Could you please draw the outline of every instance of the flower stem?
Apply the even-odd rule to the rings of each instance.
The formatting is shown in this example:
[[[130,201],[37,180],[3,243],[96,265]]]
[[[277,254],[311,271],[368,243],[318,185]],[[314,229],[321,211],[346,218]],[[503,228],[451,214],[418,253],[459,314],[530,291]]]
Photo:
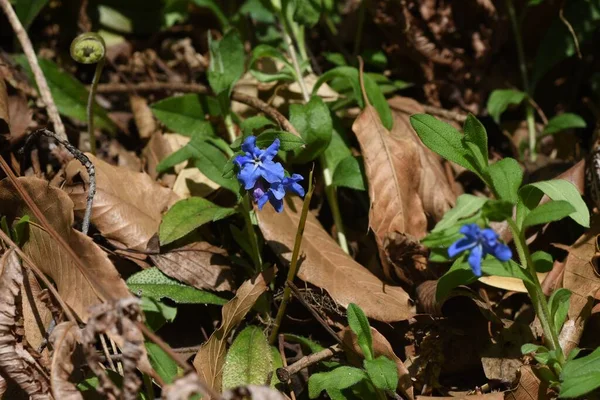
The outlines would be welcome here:
[[[235,128],[232,117],[231,112],[229,112],[225,115],[224,122],[228,135],[229,142],[232,143],[236,140],[236,135]]]
[[[258,242],[258,239],[254,227],[251,216],[252,208],[250,200],[248,194],[244,194],[242,201],[243,212],[242,212],[245,222],[247,233],[250,243],[252,250],[251,256],[255,267],[255,272],[260,272],[262,269],[262,259]]]
[[[322,153],[319,160],[321,166],[327,199],[329,204],[336,227],[339,246],[349,255],[349,250],[346,237],[342,218],[336,193],[336,189],[332,184],[332,174],[327,165],[326,159]],[[310,94],[303,78],[295,48],[290,35],[286,32],[284,32],[285,39],[295,71],[298,82],[301,88],[305,103],[310,102]]]
[[[506,0],[506,5],[515,39],[519,64],[519,68],[521,76],[523,88],[528,97],[532,96],[530,89],[525,55],[522,41],[522,37],[518,21],[512,0]],[[526,118],[528,130],[530,157],[532,162],[536,160],[536,138],[534,110],[529,101],[526,101]]]
[[[564,356],[549,309],[547,300],[544,294],[535,269],[535,266],[532,259],[523,233],[518,227],[514,220],[508,219],[507,221],[511,229],[518,254],[522,265],[526,267],[530,273],[532,279],[532,283],[523,282],[529,294],[542,327],[548,347],[552,350],[556,350],[556,356],[560,365],[563,365],[565,361]]]
[[[97,88],[101,75],[105,62],[103,57],[96,65],[96,67],[88,99],[87,107],[86,112],[87,110],[88,133],[90,145],[90,152],[94,155],[96,155],[96,141],[94,127],[94,104]]]
[[[308,189],[304,200],[296,234],[295,241],[287,277],[287,282],[293,282],[296,276],[298,268],[298,260],[306,221],[312,194],[314,189],[313,184],[313,170],[311,170],[308,181],[309,183]],[[284,290],[283,297],[278,310],[273,328],[269,337],[269,342],[272,346],[275,343],[281,323],[291,296],[292,292],[289,286],[286,286]]]

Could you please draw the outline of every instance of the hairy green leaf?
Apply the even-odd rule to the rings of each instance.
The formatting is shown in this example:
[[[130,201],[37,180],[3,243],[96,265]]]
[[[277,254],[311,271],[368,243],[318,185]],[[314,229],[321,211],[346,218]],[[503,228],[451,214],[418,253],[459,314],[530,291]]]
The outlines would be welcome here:
[[[313,399],[317,398],[324,389],[331,395],[331,390],[335,393],[352,386],[364,379],[368,379],[368,375],[362,370],[357,368],[346,366],[342,366],[333,370],[326,372],[312,374],[309,378],[308,387],[309,385],[309,397]]]
[[[491,186],[498,195],[500,199],[516,204],[518,200],[518,191],[523,179],[523,172],[518,162],[512,158],[504,158],[488,167],[484,174],[485,177],[489,186]]]
[[[367,318],[363,311],[355,303],[350,303],[347,310],[347,316],[349,325],[351,329],[357,336],[357,340],[360,347],[366,360],[370,360],[373,359],[373,354],[371,329]]]
[[[568,202],[563,200],[555,200],[540,205],[532,210],[525,218],[523,222],[523,228],[527,227],[551,222],[560,220],[575,212],[575,208]]]
[[[385,356],[381,356],[374,359],[364,361],[364,367],[370,379],[377,388],[394,392],[396,389],[399,381],[398,370],[395,362]]]
[[[362,161],[362,157],[357,157],[349,156],[339,162],[333,174],[332,182],[334,186],[341,187],[346,187],[357,190],[364,191],[366,190],[366,184],[364,174],[364,167]]]
[[[151,105],[151,109],[156,118],[166,126],[172,132],[191,137],[210,137],[215,136],[215,131],[211,124],[205,120],[207,114],[215,116],[220,114],[219,106],[216,99],[205,95],[193,94],[186,94],[188,95],[170,97],[155,103]]]
[[[333,127],[330,111],[321,98],[317,96],[313,96],[308,103],[303,105],[297,104],[290,105],[290,121],[302,136],[306,144],[305,149],[295,151],[294,161],[300,163],[305,163],[311,161],[320,155],[328,146],[331,140]]]
[[[240,37],[235,29],[230,29],[221,40],[213,40],[209,33],[210,64],[207,74],[210,86],[217,95],[224,93],[230,94],[234,85],[244,72],[245,56],[244,47]]]
[[[248,326],[238,334],[228,351],[223,369],[223,380],[222,382],[223,390],[231,389],[239,386],[252,385],[264,385],[273,367],[273,359],[271,350],[266,338],[263,333],[262,329],[256,326]]]

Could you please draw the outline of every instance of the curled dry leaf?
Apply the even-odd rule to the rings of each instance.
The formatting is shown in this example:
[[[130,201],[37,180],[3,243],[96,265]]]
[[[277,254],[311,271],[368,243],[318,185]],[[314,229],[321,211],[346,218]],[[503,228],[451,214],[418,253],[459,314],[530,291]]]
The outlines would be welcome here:
[[[193,362],[195,368],[201,378],[205,382],[214,390],[220,392],[222,384],[222,372],[225,361],[227,339],[232,330],[239,324],[250,310],[259,297],[267,290],[267,285],[272,279],[274,272],[273,270],[267,270],[252,280],[245,281],[238,289],[235,297],[222,307],[222,322],[218,329],[214,331],[207,342],[203,343],[196,355]]]
[[[598,236],[600,232],[600,219],[594,217],[589,231],[580,237],[572,246],[565,248],[569,253],[567,257],[563,278],[563,287],[572,291],[572,295],[570,299],[569,318],[574,320],[578,318],[586,304],[590,296],[596,299],[600,299],[600,276],[596,265],[594,265],[593,260],[598,250],[597,246]]]
[[[54,351],[52,359],[50,375],[52,392],[56,399],[67,400],[78,400],[83,399],[82,393],[79,391],[74,383],[70,381],[70,377],[74,369],[73,356],[81,339],[81,332],[76,323],[68,321],[58,324],[53,331],[50,338]]]
[[[452,191],[445,176],[439,160],[431,151],[425,148],[412,128],[409,121],[409,113],[396,111],[394,115],[394,129],[390,132],[384,127],[375,108],[367,104],[355,121],[352,128],[359,142],[364,159],[366,175],[368,180],[371,205],[369,217],[369,224],[375,235],[383,261],[384,273],[390,280],[393,275],[384,253],[386,237],[391,233],[397,232],[419,239],[425,236],[427,227],[426,212],[439,220],[447,210],[453,206],[456,197]],[[396,98],[395,103],[402,102],[409,104],[409,109],[415,113],[423,112],[422,107],[411,99]],[[398,274],[401,279],[406,280],[402,266],[396,268]]]
[[[15,334],[17,314],[17,307],[16,303],[23,280],[22,269],[15,251],[9,250],[0,258],[0,266],[2,270],[0,277],[0,371],[13,380],[34,400],[51,399],[50,386],[46,376],[41,373],[32,356],[23,348],[22,343],[19,343]]]
[[[155,265],[165,274],[178,280],[200,289],[206,289],[218,291],[231,291],[233,276],[231,267],[227,257],[227,252],[206,242],[195,242],[179,248],[170,250],[162,254],[150,256]]]
[[[149,138],[157,129],[157,125],[155,121],[151,110],[146,99],[135,94],[131,94],[129,97],[131,108],[136,125],[137,126],[140,138],[145,139]]]
[[[374,357],[385,356],[395,362],[398,370],[399,381],[398,382],[398,388],[407,398],[412,400],[414,397],[414,393],[411,378],[408,370],[400,358],[395,354],[389,341],[377,330],[371,327],[372,342]],[[362,351],[358,342],[356,335],[348,326],[338,333],[346,347],[352,349],[355,353],[363,355]],[[347,354],[347,356],[351,358],[354,354]]]
[[[532,366],[524,366],[520,368],[519,375],[519,381],[517,387],[512,391],[506,393],[505,400],[544,400],[554,398],[549,392],[549,387],[547,383],[541,381],[536,375]]]
[[[118,298],[130,296],[129,290],[104,252],[88,237],[73,229],[73,204],[68,195],[59,189],[49,186],[47,181],[31,177],[18,178],[37,205],[44,213],[47,220],[75,251],[80,257],[83,263],[87,267],[86,274],[79,270],[68,254],[32,216],[35,223],[29,224],[29,239],[23,247],[23,251],[29,256],[38,268],[53,279],[62,298],[83,320],[87,320],[89,307],[99,303],[103,300],[100,293],[109,293]],[[11,183],[6,179],[0,182],[0,206],[9,221],[27,214],[32,215],[24,202],[19,196]]]
[[[345,308],[351,303],[357,304],[368,317],[381,321],[388,322],[405,320],[414,316],[414,308],[411,304],[409,295],[400,287],[387,285],[343,251],[324,229],[312,214],[308,213],[301,249],[301,255],[298,273],[299,278],[327,291],[334,300]],[[282,213],[278,214],[271,207],[267,207],[257,214],[259,226],[268,244],[279,258],[286,262],[290,262],[302,204],[299,198],[291,198],[292,205],[287,204]]]
[[[148,174],[135,172],[119,167],[115,167],[88,154],[96,169],[97,189],[92,210],[91,221],[106,238],[118,243],[122,247],[137,250],[145,250],[150,239],[157,233],[162,213],[177,200],[177,196],[168,188],[163,187],[152,179]],[[86,170],[78,161],[74,160],[66,167],[66,185],[64,189],[69,195],[75,204],[75,211],[78,217],[82,217],[85,210],[89,180]]]

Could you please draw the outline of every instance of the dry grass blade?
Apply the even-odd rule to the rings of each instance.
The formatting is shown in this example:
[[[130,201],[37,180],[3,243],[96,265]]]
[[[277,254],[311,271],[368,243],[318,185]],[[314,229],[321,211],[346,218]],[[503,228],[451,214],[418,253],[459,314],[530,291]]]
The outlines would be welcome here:
[[[66,193],[56,188],[48,186],[48,182],[33,177],[17,178],[40,209],[44,210],[44,217],[53,228],[79,256],[84,268],[83,270],[78,267],[65,248],[58,243],[48,231],[40,226],[36,218],[32,218],[36,223],[29,224],[29,239],[22,249],[42,271],[53,279],[62,298],[83,320],[87,319],[89,307],[105,300],[105,293],[115,297],[130,297],[129,291],[105,253],[88,237],[73,229],[73,204]],[[12,183],[4,179],[0,184],[0,208],[4,210],[9,222],[26,214],[31,215],[31,211],[15,191]]]
[[[48,378],[41,371],[30,354],[22,348],[22,344],[18,342],[16,334],[17,302],[23,279],[22,270],[18,257],[14,251],[8,250],[0,260],[0,266],[2,270],[0,277],[0,369],[4,374],[12,379],[34,400],[52,398]]]
[[[233,275],[231,267],[227,257],[227,252],[206,242],[195,242],[183,247],[171,250],[163,254],[155,255],[150,256],[155,265],[165,274],[199,289],[207,289],[219,291],[231,291]]]
[[[69,380],[74,368],[72,357],[81,339],[81,332],[78,326],[72,322],[63,322],[55,327],[50,338],[54,351],[52,359],[50,376],[51,380],[52,392],[55,398],[63,400],[78,400],[83,399],[81,392],[77,389],[74,383]]]
[[[271,281],[273,274],[273,270],[268,270],[258,275],[255,279],[244,282],[237,291],[235,297],[222,307],[222,321],[220,327],[212,333],[208,341],[203,344],[194,358],[194,366],[202,379],[215,391],[220,391],[222,382],[222,371],[225,361],[227,339],[232,330],[240,323],[258,299],[267,289],[267,284]]]
[[[145,250],[149,241],[158,230],[162,213],[178,199],[171,190],[163,187],[152,179],[148,174],[135,172],[125,168],[113,166],[88,154],[96,169],[97,189],[92,210],[91,221],[107,239],[115,241],[122,247],[138,250]],[[87,171],[78,163],[74,161],[66,167],[66,174],[67,178],[65,190],[71,198],[75,205],[75,213],[82,218],[86,204],[86,190],[88,183]],[[81,184],[77,177],[81,178],[85,184]]]
[[[371,327],[371,331],[374,357],[384,356],[395,362],[398,370],[399,381],[398,382],[398,389],[401,390],[405,397],[412,400],[414,397],[414,393],[410,373],[400,358],[395,354],[389,341],[377,330]],[[352,349],[357,354],[363,354],[359,344],[355,333],[348,327],[339,333],[339,334],[347,348]],[[349,358],[354,354],[348,354]],[[358,365],[363,364],[360,361]]]
[[[327,291],[336,302],[346,308],[351,302],[359,305],[370,318],[386,322],[405,320],[414,316],[414,309],[410,302],[410,296],[400,287],[386,285],[378,278],[344,252],[323,228],[317,219],[310,212],[307,218],[301,250],[301,256],[298,277],[303,280]],[[303,207],[300,199],[292,199],[293,205],[287,204],[281,214],[276,213],[271,207],[267,207],[257,214],[260,228],[268,244],[281,259],[289,263],[300,215],[299,210]]]

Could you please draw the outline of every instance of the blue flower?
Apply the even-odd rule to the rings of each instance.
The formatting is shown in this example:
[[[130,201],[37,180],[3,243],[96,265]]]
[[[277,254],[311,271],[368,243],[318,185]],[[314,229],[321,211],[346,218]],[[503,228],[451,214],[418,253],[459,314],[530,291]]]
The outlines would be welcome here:
[[[252,197],[257,204],[260,211],[267,202],[270,202],[274,209],[279,213],[283,211],[283,199],[287,192],[292,192],[303,198],[305,193],[303,188],[300,184],[296,183],[304,178],[298,174],[293,174],[292,177],[285,177],[282,181],[271,183],[268,188],[262,180],[258,180],[252,192]]]
[[[237,176],[239,181],[243,184],[245,190],[252,190],[255,186],[258,179],[262,178],[269,183],[275,183],[284,180],[284,170],[282,165],[278,162],[274,162],[273,159],[276,155],[280,147],[280,143],[279,139],[275,139],[274,141],[267,149],[263,150],[256,146],[256,137],[250,135],[244,141],[241,147],[245,154],[236,156],[234,160],[235,164],[241,169]]]
[[[477,276],[482,276],[481,265],[482,258],[489,254],[503,262],[508,261],[512,256],[512,252],[508,246],[498,241],[498,236],[496,232],[488,228],[482,230],[478,225],[473,223],[462,226],[459,232],[466,236],[458,240],[449,247],[448,252],[449,257],[454,257],[459,254],[466,251],[470,251],[468,258],[468,262],[473,272]]]

